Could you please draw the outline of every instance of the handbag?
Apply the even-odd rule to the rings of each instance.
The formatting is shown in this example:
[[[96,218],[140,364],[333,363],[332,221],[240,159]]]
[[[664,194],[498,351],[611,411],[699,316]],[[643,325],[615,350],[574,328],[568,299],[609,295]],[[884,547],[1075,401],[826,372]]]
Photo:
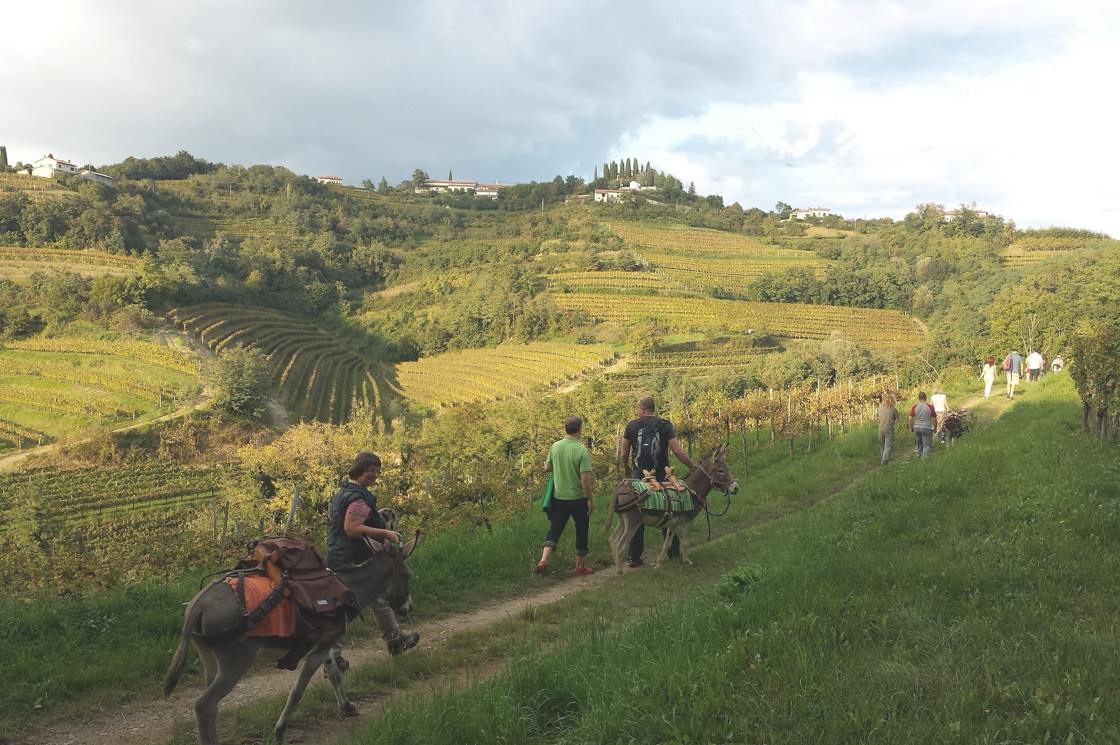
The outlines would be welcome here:
[[[550,473],[542,496],[541,505],[542,512],[548,513],[550,508],[554,493],[554,479],[553,474]]]

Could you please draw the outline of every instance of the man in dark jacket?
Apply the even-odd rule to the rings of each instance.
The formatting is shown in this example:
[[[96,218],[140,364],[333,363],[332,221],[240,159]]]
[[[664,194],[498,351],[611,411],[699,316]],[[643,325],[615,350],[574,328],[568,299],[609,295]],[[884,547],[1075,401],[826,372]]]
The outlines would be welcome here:
[[[400,534],[387,528],[377,508],[376,499],[369,489],[379,475],[381,467],[380,457],[371,452],[360,452],[356,457],[348,473],[348,478],[331,498],[328,514],[329,524],[327,562],[329,568],[336,570],[368,561],[373,555],[364,538],[401,544]],[[394,611],[383,598],[379,598],[370,606],[391,655],[395,656],[415,646],[421,637],[417,631],[402,636]]]
[[[644,470],[653,470],[658,481],[664,481],[671,451],[692,471],[696,467],[681,445],[671,422],[656,415],[655,401],[648,395],[637,402],[637,417],[628,423],[620,444],[620,469],[632,479],[642,479]],[[643,566],[644,537],[645,525],[638,529],[629,546],[629,566],[634,567]],[[679,539],[675,537],[668,554],[671,558],[679,555]]]

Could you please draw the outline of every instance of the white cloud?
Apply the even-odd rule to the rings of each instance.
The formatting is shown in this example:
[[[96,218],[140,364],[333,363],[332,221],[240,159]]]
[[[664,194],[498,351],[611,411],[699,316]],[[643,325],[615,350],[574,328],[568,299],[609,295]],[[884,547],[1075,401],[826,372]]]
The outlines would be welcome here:
[[[652,117],[621,137],[616,153],[638,152],[687,180],[695,180],[701,193],[719,192],[746,205],[772,205],[779,199],[801,205],[826,205],[851,216],[902,215],[920,201],[935,201],[951,205],[972,201],[1026,225],[1067,224],[1120,233],[1120,200],[1113,185],[1120,161],[1114,133],[1120,107],[1109,92],[1117,21],[1098,15],[1092,18],[1081,15],[1049,55],[995,69],[874,85],[839,71],[802,72],[787,101],[756,103],[714,102],[696,116]]]

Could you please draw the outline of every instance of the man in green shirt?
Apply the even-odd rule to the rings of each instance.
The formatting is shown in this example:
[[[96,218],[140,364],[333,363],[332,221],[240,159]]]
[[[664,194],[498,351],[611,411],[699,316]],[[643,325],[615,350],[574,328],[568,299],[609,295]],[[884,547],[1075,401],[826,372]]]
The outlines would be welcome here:
[[[570,517],[574,523],[576,531],[576,565],[572,573],[579,575],[590,575],[593,571],[587,564],[589,519],[592,511],[592,470],[590,453],[580,440],[582,425],[580,417],[572,416],[565,421],[565,437],[552,445],[545,466],[552,474],[554,489],[549,511],[550,527],[543,545],[542,556],[535,569],[538,574],[547,570],[550,556],[557,544]]]

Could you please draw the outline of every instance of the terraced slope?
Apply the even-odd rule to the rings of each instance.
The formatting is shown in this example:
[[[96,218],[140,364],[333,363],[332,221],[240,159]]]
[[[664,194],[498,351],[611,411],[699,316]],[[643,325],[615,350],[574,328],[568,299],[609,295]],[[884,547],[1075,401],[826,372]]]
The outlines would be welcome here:
[[[338,423],[345,421],[359,403],[368,404],[374,411],[381,411],[392,389],[384,367],[355,350],[352,343],[302,318],[271,309],[220,303],[211,303],[175,309],[170,314],[174,321],[216,351],[235,345],[249,345],[257,347],[267,355],[280,399],[297,418]]]
[[[889,351],[907,351],[922,341],[922,329],[907,315],[898,311],[800,304],[766,303],[686,297],[650,296],[638,299],[633,296],[587,293],[553,293],[551,297],[556,307],[563,312],[578,313],[601,320],[629,323],[644,317],[663,319],[674,330],[699,331],[716,328],[736,332],[750,331],[784,337],[807,339],[826,339],[834,332],[840,332],[849,338],[869,347]]]
[[[133,340],[98,341],[78,338],[51,338],[7,342],[0,350],[0,451],[44,444],[56,438],[78,434],[94,425],[109,427],[120,424],[138,423],[172,411],[199,392],[199,359],[191,355],[162,344]]]
[[[35,273],[58,272],[74,272],[87,277],[93,277],[107,275],[124,276],[139,270],[141,262],[138,258],[92,250],[75,250],[44,248],[0,247],[0,277],[19,279]]]
[[[536,387],[554,386],[597,368],[615,357],[611,348],[603,345],[584,345],[539,342],[528,344],[504,344],[497,347],[456,351],[397,365],[397,379],[406,397],[432,406],[450,405],[475,401],[489,401],[523,394]]]

